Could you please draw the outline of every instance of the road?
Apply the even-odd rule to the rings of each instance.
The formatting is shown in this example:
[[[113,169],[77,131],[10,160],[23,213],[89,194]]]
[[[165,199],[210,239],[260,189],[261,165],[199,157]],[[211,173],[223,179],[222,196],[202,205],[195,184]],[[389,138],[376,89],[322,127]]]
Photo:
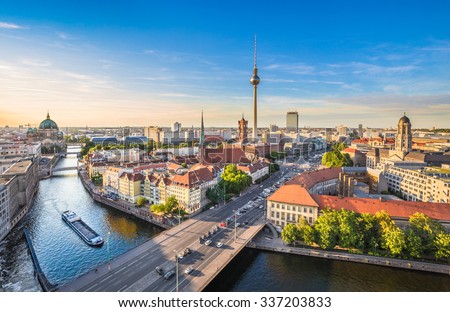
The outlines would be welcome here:
[[[205,234],[228,217],[234,219],[233,210],[239,209],[259,195],[264,189],[273,185],[281,177],[281,172],[276,172],[260,185],[254,185],[243,195],[221,207],[215,208],[202,213],[159,235],[151,240],[111,261],[110,269],[105,265],[60,288],[59,291],[86,291],[91,292],[106,291],[110,292],[125,291],[176,291],[176,274],[167,281],[154,270],[157,266],[162,267],[166,273],[171,270],[176,271],[175,255],[188,247],[192,250],[191,254],[179,261],[179,291],[197,291],[202,289],[245,245],[250,238],[259,231],[265,223],[264,209],[256,207],[251,209],[246,213],[236,217],[237,222],[242,224],[236,228],[236,242],[234,223],[225,228],[219,228],[218,232],[210,238],[214,242],[207,247],[199,242],[199,237]],[[194,267],[194,271],[188,275],[184,273],[185,269],[191,265]],[[220,249],[215,245],[221,241],[223,245]],[[264,206],[264,201],[257,203]],[[244,225],[245,220],[249,225]]]

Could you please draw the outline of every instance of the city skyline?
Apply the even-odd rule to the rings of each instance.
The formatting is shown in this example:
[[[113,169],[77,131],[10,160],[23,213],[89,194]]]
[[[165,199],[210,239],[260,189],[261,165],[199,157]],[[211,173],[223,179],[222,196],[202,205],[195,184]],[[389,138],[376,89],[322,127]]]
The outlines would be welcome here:
[[[198,127],[201,109],[205,111],[205,124],[209,127],[235,127],[243,112],[252,125],[252,85],[248,82],[252,74],[254,35],[258,35],[258,67],[261,83],[258,87],[258,125],[265,128],[271,124],[284,125],[287,111],[299,111],[299,126],[328,127],[345,124],[351,127],[395,127],[399,117],[405,112],[412,119],[414,128],[447,127],[450,116],[449,70],[450,34],[447,24],[448,3],[377,2],[375,7],[369,4],[349,3],[290,4],[275,6],[262,2],[214,4],[206,2],[195,7],[185,3],[153,4],[137,1],[134,5],[79,2],[71,4],[51,4],[24,1],[19,3],[4,3],[0,15],[0,34],[2,45],[0,52],[0,125],[38,124],[48,112],[60,126],[166,126],[178,120],[182,125]]]

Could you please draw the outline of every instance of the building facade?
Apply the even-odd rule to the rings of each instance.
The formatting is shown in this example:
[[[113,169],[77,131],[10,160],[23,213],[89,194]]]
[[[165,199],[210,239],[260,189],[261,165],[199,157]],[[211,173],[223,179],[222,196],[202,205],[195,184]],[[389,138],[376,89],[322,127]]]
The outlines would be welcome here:
[[[298,112],[287,112],[286,117],[286,132],[293,132],[297,133],[298,132],[298,128],[299,120]]]
[[[9,205],[9,196],[8,187],[4,184],[0,184],[0,241],[2,241],[5,236],[9,233],[10,229]]]
[[[280,232],[284,226],[289,223],[298,223],[300,218],[305,218],[311,226],[316,220],[319,214],[319,207],[305,188],[299,185],[292,184],[294,185],[284,185],[273,194],[267,198],[267,220],[273,224]]]
[[[429,169],[425,168],[417,170],[410,169],[393,166],[390,166],[384,174],[388,182],[388,189],[392,192],[398,193],[400,195],[407,201],[416,201],[442,203],[450,203],[450,171],[439,171],[436,169]]]

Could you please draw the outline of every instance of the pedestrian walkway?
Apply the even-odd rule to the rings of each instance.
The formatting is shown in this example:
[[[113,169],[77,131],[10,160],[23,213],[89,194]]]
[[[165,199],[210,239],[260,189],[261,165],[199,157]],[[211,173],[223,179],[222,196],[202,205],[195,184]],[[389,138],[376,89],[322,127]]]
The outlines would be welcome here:
[[[336,260],[357,262],[367,264],[378,265],[401,268],[405,269],[416,270],[439,273],[443,274],[450,275],[450,265],[432,263],[410,260],[372,256],[368,255],[361,255],[353,254],[341,251],[330,251],[317,248],[291,246],[284,243],[281,238],[272,238],[263,231],[260,231],[247,245],[247,247],[257,249],[278,252],[307,256],[326,258]]]

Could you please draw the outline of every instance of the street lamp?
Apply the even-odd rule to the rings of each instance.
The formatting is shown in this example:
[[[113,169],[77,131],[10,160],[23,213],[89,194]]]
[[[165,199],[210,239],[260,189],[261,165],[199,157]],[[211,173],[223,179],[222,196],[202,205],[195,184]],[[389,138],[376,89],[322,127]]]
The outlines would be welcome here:
[[[108,269],[109,271],[111,267],[110,266],[110,252],[109,243],[110,233],[111,235],[110,231],[108,231],[107,236],[107,248],[108,264]]]
[[[172,250],[175,252],[176,269],[176,290],[178,293],[179,289],[179,275],[178,271],[179,273],[178,265],[179,261],[178,263],[178,254],[176,250]]]
[[[235,229],[234,233],[235,231],[234,235],[235,233],[234,238],[234,242],[236,242],[237,231],[236,222],[236,210],[233,210],[234,216],[234,231]]]

